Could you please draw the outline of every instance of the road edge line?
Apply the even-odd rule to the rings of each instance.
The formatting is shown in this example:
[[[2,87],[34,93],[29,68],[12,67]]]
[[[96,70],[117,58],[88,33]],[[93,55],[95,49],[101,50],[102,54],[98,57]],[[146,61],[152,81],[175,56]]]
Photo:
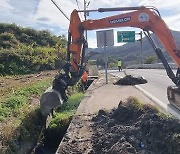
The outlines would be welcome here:
[[[142,92],[148,97],[156,104],[160,106],[160,107],[164,109],[172,115],[180,119],[180,115],[173,109],[169,107],[167,107],[169,106],[165,104],[157,98],[139,86],[137,85],[133,86],[138,89],[138,90]]]

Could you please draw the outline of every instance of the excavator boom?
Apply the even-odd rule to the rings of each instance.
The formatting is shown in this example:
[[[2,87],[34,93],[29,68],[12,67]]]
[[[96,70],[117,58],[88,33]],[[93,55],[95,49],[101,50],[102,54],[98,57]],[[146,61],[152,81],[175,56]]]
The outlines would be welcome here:
[[[173,90],[169,90],[169,98],[175,102],[178,97],[174,97],[174,90],[175,88],[176,94],[180,95],[179,91],[180,85],[180,69],[178,68],[176,75],[172,71],[163,55],[161,50],[155,46],[150,36],[150,32],[153,32],[159,39],[168,53],[179,68],[180,66],[180,52],[169,29],[161,17],[157,9],[153,7],[146,7],[132,7],[110,8],[101,8],[97,10],[89,10],[92,11],[104,12],[111,11],[128,11],[128,12],[100,19],[95,20],[91,20],[81,21],[78,13],[79,11],[75,10],[71,13],[70,22],[68,33],[67,56],[67,62],[63,69],[65,73],[61,73],[55,77],[52,88],[55,92],[59,92],[61,96],[60,100],[57,104],[61,104],[63,100],[67,99],[65,92],[68,86],[72,86],[79,80],[83,73],[85,68],[85,59],[84,61],[85,53],[85,48],[87,48],[87,44],[86,40],[84,36],[84,30],[93,30],[109,28],[126,27],[134,27],[142,29],[148,37],[159,58],[161,59],[164,65],[168,75],[172,80],[176,86]],[[41,103],[45,111],[44,104],[50,104],[52,103],[45,100],[52,100],[46,98],[52,96],[48,93]],[[54,104],[52,108],[48,108],[48,113],[54,106]]]
[[[78,40],[84,39],[83,38],[84,29],[85,30],[93,30],[109,28],[129,27],[133,27],[140,28],[145,31],[151,31],[157,36],[164,46],[164,47],[177,65],[180,67],[180,52],[169,29],[163,20],[160,16],[155,10],[144,7],[136,7],[137,11],[133,11],[128,13],[124,13],[122,14],[104,18],[95,20],[88,20],[81,22],[77,10],[74,10],[71,15],[69,30],[72,36],[72,43],[70,46],[70,51],[74,51],[78,50],[78,53],[82,51],[78,49],[82,46],[78,43],[74,43]],[[119,10],[126,10],[126,8],[119,8]],[[114,9],[118,11],[118,7]],[[130,10],[129,6],[127,10]],[[102,8],[98,10],[103,10],[103,8]],[[111,11],[114,8],[110,8]],[[78,60],[78,62],[80,57],[79,55]],[[105,10],[108,11],[108,9]]]

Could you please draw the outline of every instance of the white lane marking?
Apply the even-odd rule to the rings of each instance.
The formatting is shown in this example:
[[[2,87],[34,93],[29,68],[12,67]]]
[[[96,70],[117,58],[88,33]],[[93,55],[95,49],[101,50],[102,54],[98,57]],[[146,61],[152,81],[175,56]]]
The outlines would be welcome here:
[[[137,85],[134,86],[141,91],[156,103],[159,105],[171,114],[180,119],[180,115],[177,113],[179,112],[177,112],[171,108],[169,107],[168,106],[168,105],[164,103],[154,96],[139,86]]]

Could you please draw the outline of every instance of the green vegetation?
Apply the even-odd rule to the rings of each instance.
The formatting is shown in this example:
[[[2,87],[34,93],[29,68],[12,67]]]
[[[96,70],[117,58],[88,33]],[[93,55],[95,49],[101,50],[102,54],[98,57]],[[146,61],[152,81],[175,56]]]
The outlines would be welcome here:
[[[155,113],[156,113],[160,116],[165,117],[165,114],[167,118],[168,117],[170,116],[166,114],[161,112],[160,111],[156,106],[149,104],[145,104],[137,98],[132,96],[133,97],[129,97],[127,100],[127,106],[132,107],[136,110],[147,111],[147,110],[150,111],[150,110],[154,112]]]
[[[34,146],[40,133],[42,126],[42,118],[40,113],[39,104],[39,96],[50,86],[53,79],[53,77],[46,77],[45,79],[41,79],[40,81],[37,79],[31,83],[32,82],[26,83],[23,84],[25,85],[16,85],[19,87],[14,87],[14,91],[10,91],[0,98],[0,117],[1,125],[0,129],[1,133],[0,140],[2,143],[5,149],[1,149],[1,153],[15,153],[18,151],[22,151],[20,152],[25,153],[30,150],[29,148]],[[20,150],[24,149],[24,151]],[[9,79],[12,80],[12,78]]]
[[[19,27],[14,24],[5,24],[1,23],[0,26],[0,75],[10,75],[23,74],[34,73],[39,71],[56,69],[62,67],[64,63],[65,57],[66,48],[65,48],[67,40],[66,40],[65,36],[61,36],[57,37],[58,36],[53,35],[47,31],[39,31],[29,28],[27,28]]]
[[[14,90],[9,90],[5,95],[0,98],[0,117],[1,123],[0,128],[1,134],[0,139],[5,149],[0,149],[1,153],[16,153],[18,152],[23,153],[27,153],[31,151],[34,146],[35,146],[41,131],[43,123],[42,118],[39,107],[39,97],[51,84],[54,76],[48,77],[52,75],[47,76],[48,73],[43,73],[45,74],[35,79],[36,74],[28,78],[32,80],[32,81],[20,85],[14,84],[19,87],[13,87]],[[80,102],[83,97],[83,93],[77,93],[78,88],[78,84],[75,86],[69,88],[69,92],[72,94],[67,102],[62,105],[55,113],[55,116],[50,126],[45,135],[45,139],[51,140],[52,149],[57,144],[59,144],[59,139],[61,139],[66,131],[67,127],[68,127],[72,117],[76,110]],[[55,145],[52,137],[54,134],[57,139]],[[25,77],[20,80],[27,79],[28,75]],[[9,80],[13,81],[12,78],[14,77],[10,77]],[[61,135],[57,135],[58,132]],[[22,76],[17,77],[21,78]]]
[[[62,114],[60,113],[65,112],[70,112],[74,113],[79,105],[79,104],[82,99],[84,95],[83,93],[75,93],[74,95],[73,93],[66,103],[62,104],[62,106],[56,111],[58,111],[57,115],[55,116],[59,116],[59,114],[58,113]]]
[[[26,111],[27,109],[28,111],[28,106],[30,102],[31,98],[31,97],[41,95],[44,91],[45,90],[51,85],[52,77],[47,79],[46,79],[32,85],[28,87],[20,88],[21,89],[16,91],[12,93],[11,93],[5,98],[1,100],[0,105],[0,119],[1,121],[8,117],[12,116],[19,117],[23,116]]]
[[[97,57],[97,60],[91,61],[93,60],[89,60],[88,63],[92,65],[97,65],[99,68],[99,66],[104,67],[105,65],[104,61],[102,57]],[[117,68],[117,64],[118,62],[117,58],[112,58],[114,57],[110,56],[108,58],[108,68]],[[125,68],[125,65],[123,60],[122,63],[122,67]],[[122,59],[124,58],[120,58],[118,59]]]
[[[146,58],[144,63],[147,64],[151,64],[155,63],[157,59],[156,56],[150,56]]]
[[[18,120],[19,119],[14,119],[13,124],[12,122],[9,126],[5,126],[5,127],[2,131],[2,137],[3,135],[2,142],[5,148],[2,152],[3,153],[29,153],[35,145],[41,131],[43,123],[42,124],[42,120],[40,110],[39,108],[36,108],[24,116],[25,117]]]
[[[56,112],[53,119],[52,120],[50,124],[48,129],[47,129],[45,134],[44,143],[46,147],[46,148],[50,149],[54,154],[55,152],[67,129],[72,119],[72,117],[80,103],[84,95],[82,94],[84,93],[77,93],[77,92],[71,95],[71,96],[66,103],[63,104]]]
[[[53,119],[51,122],[50,127],[49,125],[49,129],[55,129],[53,128],[59,129],[56,127],[62,127],[61,124],[60,120],[61,121],[67,121],[65,120],[70,121],[67,119],[71,119],[72,115],[74,114],[82,99],[84,95],[83,93],[76,93],[72,94],[70,98],[69,97],[68,101],[63,104],[62,105],[59,109],[58,108]]]

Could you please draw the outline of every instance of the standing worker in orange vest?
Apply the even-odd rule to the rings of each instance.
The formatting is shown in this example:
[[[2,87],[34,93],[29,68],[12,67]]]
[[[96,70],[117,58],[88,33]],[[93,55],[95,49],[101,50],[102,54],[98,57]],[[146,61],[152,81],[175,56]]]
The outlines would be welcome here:
[[[120,60],[118,60],[118,67],[119,71],[122,71],[122,61]]]

